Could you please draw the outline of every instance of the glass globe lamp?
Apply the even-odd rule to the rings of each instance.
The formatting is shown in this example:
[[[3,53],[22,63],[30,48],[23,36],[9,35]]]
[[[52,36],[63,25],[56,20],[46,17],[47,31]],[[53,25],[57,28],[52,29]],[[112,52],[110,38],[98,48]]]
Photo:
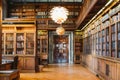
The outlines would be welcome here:
[[[65,29],[61,26],[56,28],[56,33],[59,35],[63,35],[65,33]]]
[[[58,24],[62,24],[65,20],[66,22],[66,20],[68,17],[68,11],[65,7],[57,6],[58,7],[53,7],[50,12],[50,15],[53,21]]]

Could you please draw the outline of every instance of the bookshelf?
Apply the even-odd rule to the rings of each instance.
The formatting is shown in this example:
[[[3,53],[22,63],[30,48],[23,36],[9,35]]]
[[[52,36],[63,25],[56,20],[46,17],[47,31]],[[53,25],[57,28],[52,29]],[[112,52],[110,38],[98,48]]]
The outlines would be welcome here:
[[[40,29],[50,29],[57,28],[55,27],[60,25],[58,25],[51,20],[49,13],[50,11],[55,5],[52,3],[48,4],[50,3],[38,3],[26,1],[27,2],[21,1],[12,1],[14,2],[8,1],[6,5],[7,7],[5,8],[7,12],[8,13],[3,15],[5,15],[3,19],[6,20],[16,20],[14,21],[23,20],[33,20],[37,21],[37,25],[39,28]],[[79,9],[81,8],[79,4],[72,6],[74,5],[66,5],[64,4],[65,7],[69,10],[69,14],[68,19],[63,25],[65,27],[69,27],[74,28],[75,26],[75,21],[79,15]],[[4,13],[6,13],[5,11]]]
[[[2,48],[2,56],[7,59],[12,59],[16,56],[20,57],[19,58],[19,60],[18,69],[22,72],[28,71],[29,72],[35,72],[35,48],[36,50],[35,43],[36,40],[35,35],[36,37],[35,32],[36,30],[35,25],[29,24],[16,24],[18,25],[14,24],[6,24],[2,25],[2,46],[5,48]]]
[[[16,54],[20,55],[25,54],[24,51],[24,33],[17,33],[16,36]]]
[[[6,54],[4,52],[5,47],[4,49],[5,46],[4,45],[4,34],[2,32],[2,55]]]
[[[48,31],[46,30],[37,30],[37,57],[38,55],[40,62],[39,60],[39,64],[44,64],[42,65],[47,64],[48,60],[47,62],[48,58]]]
[[[14,55],[14,34],[12,33],[6,33],[6,37],[5,40],[6,38],[5,47],[6,51],[5,52],[6,55]]]
[[[35,48],[34,41],[35,43],[34,37],[34,33],[26,33],[26,55],[33,55],[34,53],[34,46]]]
[[[91,22],[84,31],[84,37],[83,41],[84,43],[83,50],[84,48],[83,54],[86,54],[88,49],[86,48],[90,45],[88,44],[91,44],[92,38],[88,38],[95,35],[94,41],[95,45],[92,44],[91,46],[97,47],[95,49],[95,54],[93,53],[94,51],[92,51],[90,52],[92,57],[90,59],[89,57],[86,56],[86,58],[89,58],[89,60],[92,58],[92,59],[96,59],[96,67],[95,72],[100,76],[106,80],[119,80],[120,78],[118,75],[120,75],[119,72],[115,72],[119,69],[120,64],[119,66],[120,56],[120,52],[119,48],[120,46],[119,45],[120,41],[119,37],[120,39],[120,6],[119,2],[117,2],[113,5],[111,5],[107,8],[110,8],[108,9],[103,10],[103,13],[99,15],[96,19]],[[92,32],[93,29],[94,30],[93,33],[89,33]],[[89,65],[88,62],[87,63],[86,61],[87,65]],[[94,61],[93,64],[95,65]],[[94,66],[89,66],[92,67]]]
[[[75,47],[74,52],[74,63],[80,63],[82,59],[80,58],[82,58],[83,46],[82,48],[83,45],[82,32],[78,30],[79,31],[75,31],[74,34],[74,49]]]
[[[117,25],[117,51],[118,49],[117,54],[118,52],[117,57],[120,58],[120,44],[119,46],[120,42],[120,22],[118,22]]]

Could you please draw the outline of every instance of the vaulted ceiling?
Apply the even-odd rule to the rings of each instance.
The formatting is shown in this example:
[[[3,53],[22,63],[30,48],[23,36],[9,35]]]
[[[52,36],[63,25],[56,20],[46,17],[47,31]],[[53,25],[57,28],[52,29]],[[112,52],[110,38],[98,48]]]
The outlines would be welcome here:
[[[48,14],[53,7],[56,6],[60,6],[58,5],[66,7],[69,11],[70,16],[69,14],[68,19],[68,20],[73,22],[73,23],[66,27],[67,26],[63,26],[68,30],[82,29],[92,18],[104,5],[105,7],[105,4],[109,1],[107,0],[7,0],[8,2],[8,4],[13,5],[11,4],[20,3],[24,4],[29,3],[34,3],[36,6],[34,7],[38,7],[42,8],[43,11],[47,12],[47,14],[49,17],[49,14]],[[48,17],[47,20],[50,20],[50,18]],[[38,4],[40,6],[37,6]]]

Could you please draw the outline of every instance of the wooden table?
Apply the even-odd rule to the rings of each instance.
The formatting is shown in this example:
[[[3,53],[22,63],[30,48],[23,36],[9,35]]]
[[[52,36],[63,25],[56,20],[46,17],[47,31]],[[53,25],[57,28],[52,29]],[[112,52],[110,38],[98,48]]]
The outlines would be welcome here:
[[[20,78],[20,74],[18,70],[1,70],[0,73],[0,80],[14,80],[12,79],[16,80],[19,80]]]
[[[13,60],[2,60],[2,64],[0,64],[0,70],[9,70],[13,67],[11,67],[14,62]]]

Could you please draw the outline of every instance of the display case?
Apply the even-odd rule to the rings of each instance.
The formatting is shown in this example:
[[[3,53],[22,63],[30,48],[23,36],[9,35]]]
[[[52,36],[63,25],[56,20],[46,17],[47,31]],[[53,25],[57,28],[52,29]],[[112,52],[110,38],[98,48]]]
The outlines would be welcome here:
[[[94,25],[95,31],[95,33],[94,34],[89,34],[91,35],[96,35],[95,40],[95,48],[96,46],[95,55],[96,53],[95,57],[93,52],[91,52],[91,55],[87,56],[89,55],[84,55],[84,56],[86,60],[85,64],[87,65],[85,66],[89,66],[88,59],[89,57],[89,61],[92,60],[96,59],[97,63],[97,65],[94,64],[94,60],[93,63],[97,68],[95,70],[95,71],[98,75],[106,80],[119,80],[120,71],[117,70],[119,70],[120,54],[120,6],[119,1],[115,3],[114,4],[114,0],[112,4],[113,5],[108,6],[108,8],[104,10],[103,11],[97,18],[96,16],[96,19],[88,25],[86,29],[84,29],[84,36],[85,36],[83,40],[84,44],[84,49],[83,54],[86,54],[86,50],[88,49],[85,49],[89,46],[89,42],[87,40],[89,36],[90,35],[88,35],[91,30],[92,32],[92,28],[93,29],[91,25]],[[90,67],[95,67],[93,66],[88,67],[91,68],[92,71],[94,69]],[[92,41],[92,39],[88,40],[91,41]],[[87,33],[87,37],[86,35]],[[91,46],[93,46],[92,44]],[[93,57],[90,57],[91,56]]]
[[[24,33],[17,33],[16,36],[16,54],[21,55],[25,54],[24,51],[25,50],[24,43],[25,43],[24,38]]]
[[[116,36],[115,31],[116,33],[116,27],[114,23],[111,27],[111,57],[115,57],[116,51],[115,49],[117,48],[115,47],[116,45]]]
[[[37,30],[37,55],[39,58],[39,64],[47,64],[48,60],[47,62],[48,58],[48,31],[46,30]],[[45,61],[44,62],[44,60],[45,60]]]
[[[110,47],[110,39],[109,32],[109,28],[110,27],[106,28],[106,56],[110,57],[111,56],[110,53],[110,49],[109,51]]]
[[[6,48],[5,54],[8,55],[14,55],[15,51],[14,53],[14,33],[6,33],[6,37],[5,40],[6,38],[5,42],[6,40],[5,45],[5,50]]]
[[[26,33],[26,55],[34,55],[34,46],[35,48],[34,44],[35,40],[34,42],[34,33]]]
[[[2,55],[4,55],[4,48],[5,50],[4,41],[4,34],[2,32]]]
[[[120,58],[120,19],[119,20],[119,22],[117,22],[117,51],[118,55],[117,53],[117,58]],[[120,17],[120,13],[119,15],[119,19]]]
[[[22,24],[17,25],[11,24],[7,25],[2,25],[2,47],[3,45],[2,51],[3,55],[2,56],[7,59],[12,59],[16,56],[20,57],[19,58],[18,61],[19,59],[18,69],[22,72],[26,71],[35,72],[35,48],[36,50],[35,43],[36,40],[35,35],[35,30],[36,30],[35,26],[30,24],[31,25],[26,24],[22,25]],[[30,65],[29,66],[29,61],[31,61]]]
[[[82,32],[78,30],[79,31],[75,31],[74,34],[74,63],[80,63],[82,59],[83,45]]]

